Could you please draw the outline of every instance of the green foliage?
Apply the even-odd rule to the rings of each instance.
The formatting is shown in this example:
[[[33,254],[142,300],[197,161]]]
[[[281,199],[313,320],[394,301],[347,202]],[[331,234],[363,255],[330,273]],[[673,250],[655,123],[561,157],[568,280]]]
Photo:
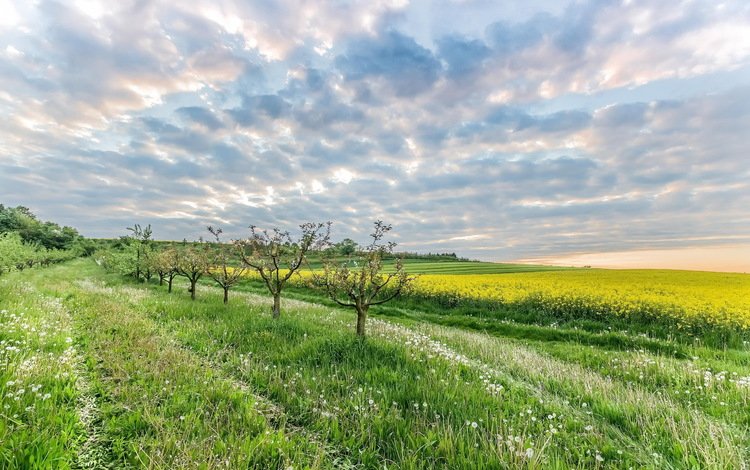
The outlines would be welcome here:
[[[133,244],[124,244],[118,249],[114,248],[108,249],[100,249],[93,255],[96,262],[102,266],[110,272],[118,273],[122,275],[135,277],[138,265],[137,250],[137,246]]]
[[[130,241],[129,245],[135,248],[135,278],[140,280],[142,276],[145,281],[149,281],[152,275],[150,268],[149,256],[151,252],[152,234],[153,233],[150,224],[145,227],[141,227],[138,223],[133,226],[126,229],[133,234],[126,237]]]
[[[37,266],[47,266],[79,256],[79,251],[74,249],[66,250],[49,249],[35,243],[24,242],[20,234],[16,232],[7,232],[0,234],[0,274],[14,270],[20,271]]]
[[[66,226],[60,227],[57,223],[46,221],[41,221],[27,208],[23,206],[12,208],[0,204],[0,233],[17,232],[24,242],[39,245],[45,248],[53,250],[67,250],[76,248],[84,252],[87,245],[79,234],[74,228]]]
[[[355,254],[358,249],[358,245],[353,239],[346,238],[340,242],[335,244],[333,248],[342,256],[350,256]]]

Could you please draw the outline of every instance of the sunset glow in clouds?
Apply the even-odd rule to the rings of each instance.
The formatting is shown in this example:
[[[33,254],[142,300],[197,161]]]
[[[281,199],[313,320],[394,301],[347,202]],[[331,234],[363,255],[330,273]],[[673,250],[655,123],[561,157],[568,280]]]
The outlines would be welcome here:
[[[291,227],[307,220],[334,220],[334,237],[364,241],[375,217],[393,224],[400,249],[427,252],[454,251],[463,256],[487,259],[619,265],[652,253],[642,265],[750,271],[750,195],[750,4],[743,1],[624,2],[464,1],[261,2],[193,1],[100,2],[95,0],[20,2],[0,1],[0,204],[28,206],[41,217],[77,227],[85,236],[118,237],[133,223],[152,224],[159,239],[195,239],[209,224],[222,226],[230,237],[244,236],[248,225]]]

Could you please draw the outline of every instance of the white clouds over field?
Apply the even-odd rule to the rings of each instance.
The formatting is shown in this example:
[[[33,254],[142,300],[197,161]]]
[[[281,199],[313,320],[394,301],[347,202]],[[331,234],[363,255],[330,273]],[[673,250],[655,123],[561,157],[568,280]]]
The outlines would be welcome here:
[[[290,225],[309,220],[334,220],[337,238],[363,239],[372,220],[381,217],[394,224],[402,247],[422,251],[452,251],[486,259],[541,258],[552,255],[750,243],[750,164],[747,155],[750,124],[750,6],[745,2],[648,2],[644,1],[528,2],[515,8],[484,0],[416,2],[406,0],[329,2],[135,1],[112,2],[84,1],[0,2],[0,203],[29,205],[40,216],[76,226],[90,236],[118,236],[134,223],[152,223],[159,238],[197,238],[208,224],[221,225],[231,236],[241,236],[246,225]]]

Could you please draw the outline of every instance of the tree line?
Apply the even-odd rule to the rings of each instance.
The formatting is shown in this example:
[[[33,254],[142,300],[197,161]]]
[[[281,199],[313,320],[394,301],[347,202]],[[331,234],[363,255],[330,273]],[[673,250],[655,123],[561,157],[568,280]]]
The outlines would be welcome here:
[[[93,249],[91,243],[79,234],[75,229],[66,226],[62,227],[53,222],[39,220],[28,208],[23,206],[9,207],[0,204],[0,275],[12,271],[22,271],[30,268],[49,265],[91,253]]]
[[[110,248],[95,252],[96,262],[108,269],[147,283],[158,278],[159,285],[166,285],[168,292],[172,292],[174,278],[179,276],[187,279],[190,298],[195,300],[198,283],[205,275],[223,290],[223,303],[229,303],[229,291],[250,273],[259,279],[272,296],[271,315],[275,318],[280,318],[282,293],[290,282],[302,278],[300,273],[303,267],[310,268],[309,257],[312,253],[322,261],[322,269],[312,271],[304,279],[307,285],[318,289],[337,304],[355,310],[357,318],[356,332],[359,337],[365,337],[365,327],[370,307],[387,302],[407,290],[416,277],[407,274],[402,258],[398,256],[389,273],[384,272],[384,259],[394,258],[395,242],[384,241],[392,226],[376,220],[369,245],[359,246],[348,239],[338,244],[332,244],[330,235],[331,223],[303,223],[295,234],[279,228],[265,229],[250,225],[248,237],[242,239],[227,241],[222,239],[223,229],[211,226],[207,227],[209,240],[167,244],[154,242],[151,226],[136,225],[126,228],[130,233],[119,240],[117,249]]]

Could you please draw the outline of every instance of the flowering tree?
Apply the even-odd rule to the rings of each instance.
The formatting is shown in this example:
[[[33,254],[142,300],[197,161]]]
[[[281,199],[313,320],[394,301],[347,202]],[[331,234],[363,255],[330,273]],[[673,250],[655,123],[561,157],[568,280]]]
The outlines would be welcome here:
[[[238,283],[247,269],[243,266],[239,267],[232,266],[232,261],[234,254],[227,245],[222,243],[220,237],[223,229],[210,226],[206,228],[214,237],[217,243],[217,247],[210,259],[210,267],[207,272],[208,276],[212,278],[223,290],[224,295],[223,300],[224,304],[228,304],[228,293],[231,287]]]
[[[190,283],[189,291],[191,295],[191,299],[195,300],[197,281],[206,273],[209,268],[209,260],[206,246],[202,243],[196,243],[180,251],[178,257],[176,265],[176,269],[179,275],[186,277]]]
[[[250,226],[251,235],[247,239],[236,241],[242,262],[248,267],[258,273],[273,297],[272,317],[276,318],[280,317],[281,294],[286,282],[298,271],[306,260],[306,254],[312,250],[320,250],[328,246],[330,242],[330,222],[325,223],[305,223],[300,225],[301,233],[300,237],[294,240],[289,232],[275,228],[270,231],[260,230],[255,226]]]
[[[383,273],[383,257],[387,254],[391,254],[396,244],[392,242],[383,242],[383,237],[393,228],[379,220],[374,223],[374,231],[371,235],[372,241],[360,254],[342,263],[331,261],[325,263],[323,273],[314,276],[315,283],[323,288],[328,296],[339,305],[355,309],[357,315],[356,332],[359,337],[365,337],[365,326],[369,308],[389,301],[407,289],[416,278],[405,271],[402,258],[397,259],[392,272]]]
[[[178,257],[178,253],[174,246],[152,254],[149,258],[149,264],[151,271],[157,274],[159,278],[159,285],[163,285],[164,281],[166,280],[168,284],[168,292],[172,292],[172,286],[174,278],[178,275],[177,267]]]

